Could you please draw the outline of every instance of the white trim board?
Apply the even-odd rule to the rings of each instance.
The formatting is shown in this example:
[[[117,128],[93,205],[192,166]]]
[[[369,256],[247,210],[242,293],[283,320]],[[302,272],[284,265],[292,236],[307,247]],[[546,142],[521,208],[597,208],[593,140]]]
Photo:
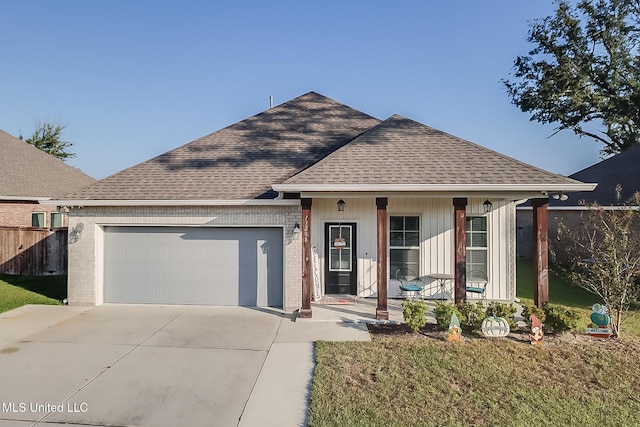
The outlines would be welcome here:
[[[250,199],[228,200],[84,200],[74,199],[64,200],[50,200],[42,204],[61,206],[79,207],[90,206],[300,206],[300,201],[296,199]]]

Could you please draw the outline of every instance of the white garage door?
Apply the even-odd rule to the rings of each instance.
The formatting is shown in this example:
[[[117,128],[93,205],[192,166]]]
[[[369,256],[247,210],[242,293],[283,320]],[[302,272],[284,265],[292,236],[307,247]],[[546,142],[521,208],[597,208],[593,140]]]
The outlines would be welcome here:
[[[207,228],[185,227],[117,227],[105,227],[104,276],[104,302],[126,303],[193,304],[259,306],[283,307],[283,245],[281,228]]]

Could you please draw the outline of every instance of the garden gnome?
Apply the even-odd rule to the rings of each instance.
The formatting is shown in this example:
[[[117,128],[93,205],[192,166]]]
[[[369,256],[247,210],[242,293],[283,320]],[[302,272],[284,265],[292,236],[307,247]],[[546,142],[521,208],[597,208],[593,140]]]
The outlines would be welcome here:
[[[461,330],[459,321],[456,314],[454,312],[451,317],[450,325],[449,325],[447,341],[456,342],[461,342]]]
[[[535,345],[539,345],[543,344],[543,337],[544,335],[542,322],[533,313],[530,317],[531,325],[531,334],[530,338],[531,340],[531,344]]]

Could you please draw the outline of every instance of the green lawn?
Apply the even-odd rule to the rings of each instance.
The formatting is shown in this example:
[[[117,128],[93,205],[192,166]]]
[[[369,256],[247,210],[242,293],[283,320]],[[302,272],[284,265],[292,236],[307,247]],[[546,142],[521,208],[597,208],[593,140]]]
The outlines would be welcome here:
[[[4,312],[28,304],[39,304],[60,305],[66,296],[67,276],[24,276],[0,275],[0,312]]]
[[[548,340],[543,346],[531,346],[526,340],[506,339],[472,339],[460,344],[447,343],[443,338],[426,337],[421,335],[391,337],[373,336],[372,342],[317,342],[316,347],[316,364],[311,395],[310,426],[479,426],[638,425],[640,409],[640,341],[640,316],[633,314],[623,328],[624,339],[605,341],[575,338],[564,340]],[[598,301],[597,297],[582,289],[571,285],[552,273],[550,277],[550,302],[570,306],[580,311],[583,317],[582,328],[586,326],[591,306]],[[532,264],[521,260],[518,264],[517,295],[524,302],[533,300]]]
[[[549,274],[549,303],[568,305],[577,308],[590,309],[596,302],[600,302],[599,297],[582,288],[573,285],[563,280],[551,267]],[[533,261],[520,258],[517,263],[516,294],[522,300],[533,301]]]
[[[317,342],[316,347],[316,365],[311,398],[310,426],[561,426],[604,425],[637,426],[640,410],[640,372],[636,367],[640,357],[640,341],[619,341],[610,346],[575,344],[532,346],[526,343],[505,339],[479,339],[468,343],[456,344],[421,336],[417,338],[374,338],[372,342]]]
[[[576,309],[581,315],[581,319],[578,325],[578,330],[584,331],[588,323],[590,323],[591,307],[597,302],[602,302],[599,297],[582,288],[572,285],[556,274],[550,268],[549,279],[549,303],[566,305]],[[517,291],[517,295],[521,300],[522,303],[533,302],[533,264],[531,260],[527,260],[519,259],[517,265],[517,277],[516,281]],[[640,337],[640,312],[636,311],[629,311],[628,315],[623,319],[622,334],[627,336]]]

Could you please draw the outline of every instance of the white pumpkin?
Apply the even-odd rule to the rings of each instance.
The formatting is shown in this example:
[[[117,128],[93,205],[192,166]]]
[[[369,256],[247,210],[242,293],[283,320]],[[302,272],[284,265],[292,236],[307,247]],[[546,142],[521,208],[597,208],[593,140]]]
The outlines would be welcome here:
[[[502,317],[495,317],[491,316],[484,319],[481,326],[481,331],[485,337],[504,337],[508,335],[510,331],[509,325],[506,319]]]

